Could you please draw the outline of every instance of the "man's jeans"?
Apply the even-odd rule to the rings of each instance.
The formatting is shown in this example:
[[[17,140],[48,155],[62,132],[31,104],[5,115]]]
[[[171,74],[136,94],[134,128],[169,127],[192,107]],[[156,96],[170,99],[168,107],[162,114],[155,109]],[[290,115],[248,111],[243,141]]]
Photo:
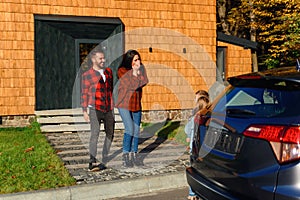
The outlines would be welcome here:
[[[141,111],[133,112],[126,109],[120,108],[119,109],[119,113],[121,117],[125,128],[123,140],[123,153],[133,152],[137,153],[138,151],[138,145],[140,128],[141,118]]]
[[[97,150],[97,146],[100,130],[100,125],[103,120],[106,137],[104,140],[103,148],[102,153],[102,163],[106,164],[108,160],[107,159],[113,139],[114,135],[114,125],[115,123],[113,113],[112,111],[106,112],[102,112],[91,108],[89,113],[91,130],[90,142],[89,147],[90,159],[90,163],[94,163],[96,162]]]

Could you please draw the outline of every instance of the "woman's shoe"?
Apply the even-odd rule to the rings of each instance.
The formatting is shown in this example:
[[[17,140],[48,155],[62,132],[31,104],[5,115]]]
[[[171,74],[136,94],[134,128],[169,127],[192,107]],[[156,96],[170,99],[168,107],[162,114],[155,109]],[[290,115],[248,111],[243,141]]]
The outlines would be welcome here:
[[[132,162],[135,166],[143,166],[144,165],[141,158],[139,154],[137,153],[132,152],[131,154],[131,158]]]
[[[123,153],[123,157],[122,155],[123,159],[123,167],[130,168],[128,167],[133,167],[133,163],[132,162],[129,158],[129,153]]]

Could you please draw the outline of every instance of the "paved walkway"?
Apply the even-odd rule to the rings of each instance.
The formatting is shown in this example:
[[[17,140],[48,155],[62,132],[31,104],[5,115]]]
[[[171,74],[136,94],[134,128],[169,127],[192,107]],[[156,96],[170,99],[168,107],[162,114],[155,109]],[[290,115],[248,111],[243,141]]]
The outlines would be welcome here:
[[[141,133],[139,146],[140,154],[143,160],[144,166],[137,168],[138,167],[124,169],[122,166],[122,131],[116,131],[113,143],[111,148],[108,165],[108,169],[98,172],[89,172],[87,169],[89,158],[88,150],[89,138],[89,132],[71,133],[48,133],[46,135],[53,147],[57,152],[58,156],[62,159],[70,173],[76,180],[78,184],[92,183],[106,181],[133,178],[144,176],[163,174],[173,172],[183,171],[187,165],[188,155],[186,152],[186,147],[175,142],[174,141],[162,139],[147,133]],[[99,141],[97,158],[101,159],[102,146],[104,137],[104,133],[100,135]]]
[[[141,193],[153,192],[159,190],[168,189],[187,186],[185,175],[185,168],[189,163],[188,159],[189,157],[185,146],[177,143],[175,141],[159,138],[150,133],[142,132],[140,139],[139,149],[143,159],[144,166],[124,169],[122,165],[121,157],[122,153],[122,131],[116,131],[110,154],[110,159],[108,163],[108,169],[96,172],[89,172],[87,169],[89,156],[88,153],[88,142],[89,132],[51,133],[46,133],[46,136],[58,155],[62,160],[72,176],[76,179],[77,185],[70,187],[60,188],[53,190],[40,191],[7,195],[0,195],[0,200],[24,200],[41,199],[45,200],[50,199],[87,199],[91,200],[95,199],[105,199],[126,196]],[[99,139],[99,143],[98,150],[99,154],[98,159],[101,155],[102,145],[104,137],[104,132]]]

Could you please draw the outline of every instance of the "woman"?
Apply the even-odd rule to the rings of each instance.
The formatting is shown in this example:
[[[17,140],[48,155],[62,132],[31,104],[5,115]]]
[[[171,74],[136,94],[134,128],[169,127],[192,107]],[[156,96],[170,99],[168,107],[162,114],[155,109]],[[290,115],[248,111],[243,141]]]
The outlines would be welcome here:
[[[142,161],[138,155],[138,144],[140,128],[141,118],[141,114],[142,106],[141,108],[142,88],[148,83],[148,79],[145,68],[142,64],[140,54],[135,50],[129,50],[123,55],[123,59],[117,73],[119,79],[118,94],[116,102],[116,106],[118,109],[124,125],[125,129],[123,140],[123,167],[133,167],[133,165],[139,166],[143,165]]]

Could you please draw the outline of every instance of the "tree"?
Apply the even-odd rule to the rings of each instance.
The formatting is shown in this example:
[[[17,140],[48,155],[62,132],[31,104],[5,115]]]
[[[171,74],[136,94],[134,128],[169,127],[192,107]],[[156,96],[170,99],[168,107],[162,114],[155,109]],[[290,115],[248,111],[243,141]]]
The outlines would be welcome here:
[[[227,4],[226,6],[227,1],[223,0],[218,0],[217,3],[217,8],[219,20],[219,24],[222,28],[222,31],[226,34],[230,35],[230,33],[228,29],[228,24],[226,20],[226,16]]]
[[[219,25],[218,30],[223,32],[226,34],[231,35],[242,38],[249,39],[252,41],[256,42],[256,29],[254,25],[255,16],[253,12],[253,5],[252,0],[231,1],[229,0],[219,0],[217,1]],[[252,51],[252,61],[253,71],[258,71],[257,56],[256,51]]]
[[[300,0],[234,0],[217,0],[224,3],[220,5],[226,5],[226,11],[224,20],[227,24],[229,34],[248,39],[258,42],[261,48],[258,56],[261,70],[263,68],[271,68],[286,65],[291,65],[295,64],[295,60],[300,56],[300,16],[298,12],[294,12],[300,10]],[[222,30],[220,25],[217,29]]]
[[[263,0],[256,2],[256,7],[254,10],[255,14],[257,17],[256,24],[257,22],[258,34],[257,39],[262,47],[262,54],[261,58],[262,64],[270,68],[286,65],[290,65],[295,64],[295,60],[300,54],[299,43],[300,45],[300,15],[294,10],[299,10],[299,0],[295,1],[287,0]]]
[[[225,0],[219,0],[217,1],[218,19],[218,31],[224,32],[226,34],[244,38],[246,37],[244,31],[242,31],[245,27],[244,28],[246,20],[247,21],[245,18],[239,10],[241,6],[241,1]]]

